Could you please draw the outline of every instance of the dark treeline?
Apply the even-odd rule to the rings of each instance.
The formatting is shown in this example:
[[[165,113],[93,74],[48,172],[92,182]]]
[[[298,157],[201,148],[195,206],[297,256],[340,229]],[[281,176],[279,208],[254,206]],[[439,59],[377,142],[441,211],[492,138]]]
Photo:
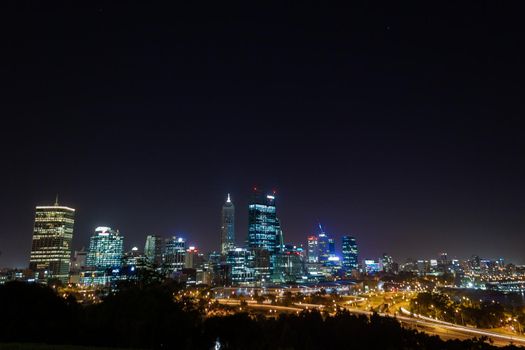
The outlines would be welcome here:
[[[153,349],[213,349],[217,341],[221,345],[220,349],[434,349],[497,349],[482,340],[464,341],[443,341],[437,337],[402,328],[396,320],[391,318],[355,316],[342,311],[335,316],[324,316],[314,311],[293,315],[282,315],[275,319],[239,313],[231,316],[204,318],[197,305],[186,301],[175,302],[173,297],[176,287],[167,285],[142,288],[129,288],[106,298],[102,303],[81,307],[72,297],[65,299],[58,296],[53,289],[41,285],[13,282],[0,286],[0,299],[2,303],[0,318],[0,343],[20,342]],[[507,349],[516,348],[510,345]]]

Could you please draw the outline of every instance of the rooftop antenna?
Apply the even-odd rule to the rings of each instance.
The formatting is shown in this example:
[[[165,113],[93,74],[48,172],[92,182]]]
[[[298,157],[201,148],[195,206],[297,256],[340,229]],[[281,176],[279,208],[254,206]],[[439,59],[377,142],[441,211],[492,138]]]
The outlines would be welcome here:
[[[59,205],[58,198],[59,197],[58,192],[56,195],[55,204],[53,205],[58,206]]]
[[[318,222],[318,226],[320,230],[320,233],[324,233],[323,227],[322,226],[320,222]]]

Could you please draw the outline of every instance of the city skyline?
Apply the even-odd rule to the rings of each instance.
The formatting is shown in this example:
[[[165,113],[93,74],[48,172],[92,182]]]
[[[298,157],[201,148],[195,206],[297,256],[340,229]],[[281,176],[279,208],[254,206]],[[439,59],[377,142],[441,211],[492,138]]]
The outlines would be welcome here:
[[[363,256],[374,257],[386,252],[402,262],[406,257],[437,256],[442,250],[459,257],[475,254],[525,263],[522,244],[525,231],[525,157],[522,81],[524,76],[521,19],[498,20],[487,4],[387,4],[376,8],[352,2],[339,9],[317,8],[313,19],[294,6],[271,10],[233,11],[222,17],[211,7],[169,4],[151,6],[108,4],[54,6],[44,3],[30,7],[8,5],[5,65],[5,102],[0,107],[5,120],[0,132],[2,201],[0,205],[0,267],[25,266],[29,258],[35,205],[50,204],[58,192],[62,203],[76,209],[74,248],[86,247],[94,228],[102,225],[120,229],[128,246],[143,247],[145,235],[182,235],[205,251],[218,249],[221,220],[220,209],[227,192],[235,199],[237,244],[245,240],[250,189],[255,185],[278,190],[280,222],[287,242],[304,242],[321,221],[339,244],[343,235],[356,237]]]
[[[308,250],[308,244],[311,234],[321,237],[325,237],[326,241],[325,245],[332,244],[330,252],[343,259],[344,253],[344,239],[350,236],[335,232],[328,232],[329,236],[326,235],[325,229],[319,221],[310,232],[304,235],[303,240],[293,241],[288,241],[284,239],[283,243],[296,245]],[[201,242],[192,239],[191,235],[182,233],[154,233],[161,240],[172,238],[178,240],[183,240],[185,244],[196,246],[201,250],[208,253],[221,251],[221,246],[223,227],[222,224],[218,230],[218,242]],[[360,242],[359,247],[359,260],[364,259],[377,259],[381,262],[381,254],[385,254],[385,250],[381,253],[376,247],[363,247]],[[418,254],[418,250],[414,249],[413,254],[402,258],[388,251],[389,255],[394,255],[400,263],[413,259],[427,259],[438,258],[438,256],[450,250],[443,249],[433,255],[426,255]],[[449,254],[450,258],[463,259],[471,258],[473,256],[479,256],[496,259],[505,258],[507,262],[519,263],[503,255],[498,256],[478,254],[478,252],[462,252],[461,254],[455,255]],[[257,202],[256,198],[264,198],[263,202],[268,201],[272,206],[275,199],[276,191],[267,195],[254,187],[251,191],[249,203]],[[145,246],[152,235],[145,235],[142,237],[143,241],[137,244],[128,242],[123,239],[123,251],[131,251],[131,248],[139,247],[139,251],[146,253]],[[65,206],[58,205],[58,194],[54,205],[42,205],[36,206],[37,214],[39,210],[49,210],[66,209],[75,213],[76,209]],[[236,238],[234,248],[245,248],[249,247],[249,231],[247,226],[244,238]],[[89,250],[93,236],[89,236],[87,244],[81,247]],[[226,197],[226,205],[233,205],[229,192]],[[82,250],[79,246],[71,245],[72,249],[71,253]],[[112,230],[108,227],[103,226],[101,227],[96,227],[95,231],[104,230]],[[3,266],[1,267],[20,268],[27,268],[23,264],[19,266]],[[362,249],[366,252],[370,251],[374,253],[363,254]],[[222,210],[222,217],[224,220],[224,204]],[[328,255],[328,246],[321,249],[326,249]],[[211,249],[201,248],[211,246]],[[355,240],[355,236],[350,238]],[[216,243],[217,247],[214,247],[214,243]],[[280,220],[276,221],[280,224]],[[235,225],[235,218],[233,222]]]

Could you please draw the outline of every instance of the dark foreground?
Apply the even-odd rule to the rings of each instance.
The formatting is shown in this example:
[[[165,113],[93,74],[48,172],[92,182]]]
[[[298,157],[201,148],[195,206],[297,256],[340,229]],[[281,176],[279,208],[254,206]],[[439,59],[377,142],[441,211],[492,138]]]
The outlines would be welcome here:
[[[109,297],[103,303],[82,307],[72,298],[62,299],[51,288],[20,283],[9,283],[0,287],[0,299],[2,303],[0,322],[0,350],[28,349],[57,350],[74,349],[83,350],[95,347],[149,349],[211,349],[220,342],[220,349],[429,349],[502,349],[490,345],[482,339],[462,341],[456,340],[444,341],[437,337],[401,327],[395,319],[373,316],[369,318],[341,312],[334,316],[324,316],[314,311],[293,315],[282,315],[274,319],[261,316],[256,317],[241,313],[229,316],[205,318],[199,304],[186,301],[174,301],[173,288],[165,285],[145,288],[131,288]],[[513,345],[503,349],[516,349]]]

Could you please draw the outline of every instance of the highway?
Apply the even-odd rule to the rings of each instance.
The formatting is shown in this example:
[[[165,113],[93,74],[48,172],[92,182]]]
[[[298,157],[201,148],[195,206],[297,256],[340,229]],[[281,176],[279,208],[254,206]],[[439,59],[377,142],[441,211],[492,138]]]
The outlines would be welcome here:
[[[475,337],[485,336],[492,340],[494,345],[503,346],[511,344],[525,346],[525,337],[512,336],[476,328],[458,325],[420,315],[413,315],[408,310],[401,308],[403,315],[398,314],[394,316],[402,325],[419,330],[432,335],[437,335],[446,340],[451,339],[458,339],[463,340]],[[317,304],[296,303],[292,306],[282,306],[272,305],[268,303],[259,304],[253,300],[246,300],[247,307],[272,310],[270,312],[284,311],[297,313],[305,309],[322,309],[326,306]],[[352,313],[370,316],[372,312],[359,309],[343,306],[341,307]],[[240,301],[236,299],[217,299],[219,303],[227,305],[240,305]],[[377,313],[381,316],[386,317],[392,317],[392,315],[383,313]]]

